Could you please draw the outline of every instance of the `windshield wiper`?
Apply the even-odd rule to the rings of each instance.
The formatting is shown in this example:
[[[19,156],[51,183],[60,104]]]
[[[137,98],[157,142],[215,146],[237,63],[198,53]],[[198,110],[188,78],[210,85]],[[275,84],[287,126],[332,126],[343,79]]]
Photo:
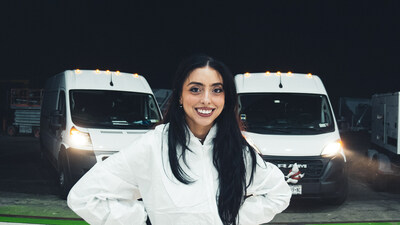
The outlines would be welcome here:
[[[142,125],[151,126],[152,124],[153,123],[149,120],[140,120],[132,122],[133,124],[137,124]]]
[[[298,130],[314,131],[320,131],[324,130],[322,128],[314,127],[310,128],[312,127],[285,127],[285,129]]]

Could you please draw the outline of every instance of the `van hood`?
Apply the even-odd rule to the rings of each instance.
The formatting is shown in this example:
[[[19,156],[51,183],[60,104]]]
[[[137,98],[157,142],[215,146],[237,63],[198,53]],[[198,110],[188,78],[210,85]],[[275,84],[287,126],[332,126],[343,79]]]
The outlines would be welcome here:
[[[337,141],[340,137],[336,132],[323,134],[313,135],[270,135],[260,134],[248,132],[243,132],[246,138],[251,144],[251,142],[260,150],[263,155],[278,156],[319,156],[326,145],[333,142]]]
[[[88,129],[91,139],[94,151],[118,151],[122,148],[126,146],[139,137],[143,134],[148,132],[150,130],[127,130],[93,129]]]

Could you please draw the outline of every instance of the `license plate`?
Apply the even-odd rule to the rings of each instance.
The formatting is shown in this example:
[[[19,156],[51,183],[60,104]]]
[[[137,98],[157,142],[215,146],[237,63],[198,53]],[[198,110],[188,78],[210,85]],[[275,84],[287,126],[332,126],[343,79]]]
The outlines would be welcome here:
[[[32,127],[28,126],[19,126],[19,133],[32,133]]]
[[[292,192],[292,195],[301,195],[302,193],[302,185],[289,185]]]

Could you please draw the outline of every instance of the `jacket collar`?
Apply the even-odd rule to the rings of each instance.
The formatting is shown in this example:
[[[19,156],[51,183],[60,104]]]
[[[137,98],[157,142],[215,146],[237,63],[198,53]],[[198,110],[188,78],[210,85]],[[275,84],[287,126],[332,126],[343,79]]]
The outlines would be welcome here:
[[[216,136],[217,130],[217,124],[215,123],[211,128],[206,136],[205,141],[204,139],[203,145],[213,145],[213,141]],[[195,136],[191,131],[187,125],[186,126],[186,127],[189,133],[189,136],[190,140],[189,145],[194,144],[201,144],[200,140],[196,137]]]

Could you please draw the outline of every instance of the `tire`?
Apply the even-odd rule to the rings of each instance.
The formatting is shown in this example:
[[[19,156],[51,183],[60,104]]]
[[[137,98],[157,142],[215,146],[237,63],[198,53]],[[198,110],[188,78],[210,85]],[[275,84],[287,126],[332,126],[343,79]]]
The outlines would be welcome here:
[[[72,187],[71,178],[68,168],[68,163],[66,158],[65,153],[61,153],[59,163],[58,182],[60,190],[60,198],[66,200],[69,192]]]

